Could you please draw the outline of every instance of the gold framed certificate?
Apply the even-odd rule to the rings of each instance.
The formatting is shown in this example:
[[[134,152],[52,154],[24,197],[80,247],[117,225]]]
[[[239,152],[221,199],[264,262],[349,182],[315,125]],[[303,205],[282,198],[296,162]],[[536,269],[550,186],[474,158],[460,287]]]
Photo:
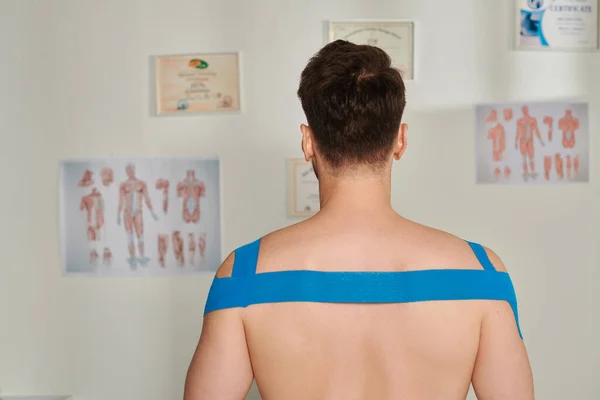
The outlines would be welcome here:
[[[288,171],[289,175],[288,182],[288,196],[289,200],[288,213],[288,217],[309,217],[317,213],[320,209],[319,184],[313,169],[312,163],[308,163],[303,159],[290,159],[288,162]]]
[[[239,53],[207,53],[205,54],[193,54],[157,56],[155,60],[156,78],[156,115],[198,114],[222,112],[240,111],[240,80]]]
[[[357,44],[364,45],[370,45],[378,47],[384,50],[389,55],[392,60],[392,65],[400,70],[402,76],[405,81],[409,81],[414,80],[414,37],[415,27],[414,22],[398,20],[350,20],[346,21],[329,21],[329,42],[341,39]]]

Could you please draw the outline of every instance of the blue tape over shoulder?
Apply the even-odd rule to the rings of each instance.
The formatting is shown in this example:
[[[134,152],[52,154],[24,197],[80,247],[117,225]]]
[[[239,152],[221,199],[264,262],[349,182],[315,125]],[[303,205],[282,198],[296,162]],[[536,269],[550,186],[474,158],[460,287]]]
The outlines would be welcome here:
[[[260,273],[248,276],[225,278],[215,278],[210,289],[204,313],[230,308],[245,307],[256,304],[290,302],[351,303],[402,303],[451,300],[501,300],[509,303],[513,311],[519,334],[522,338],[519,322],[516,296],[512,282],[508,273],[491,270],[426,270],[402,272],[329,272],[300,270]]]

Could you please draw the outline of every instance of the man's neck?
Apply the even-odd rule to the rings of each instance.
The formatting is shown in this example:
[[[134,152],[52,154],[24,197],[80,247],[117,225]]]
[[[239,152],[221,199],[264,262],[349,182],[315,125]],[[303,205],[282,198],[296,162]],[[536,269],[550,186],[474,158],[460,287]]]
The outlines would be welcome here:
[[[336,212],[341,214],[361,212],[362,213],[376,213],[392,211],[391,202],[391,180],[390,176],[384,176],[367,174],[363,175],[336,177],[321,177],[319,183],[321,210],[326,213]]]

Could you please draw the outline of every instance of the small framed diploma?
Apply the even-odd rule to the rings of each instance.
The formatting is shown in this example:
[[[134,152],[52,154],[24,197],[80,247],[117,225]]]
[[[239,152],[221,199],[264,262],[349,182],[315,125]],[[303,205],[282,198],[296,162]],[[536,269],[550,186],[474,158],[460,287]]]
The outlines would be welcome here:
[[[329,42],[341,39],[357,44],[375,46],[380,48],[388,54],[392,60],[392,65],[400,70],[402,76],[405,81],[409,81],[414,80],[414,37],[415,29],[414,22],[398,20],[350,20],[346,21],[329,21]]]
[[[288,182],[288,202],[289,200],[288,213],[288,217],[309,217],[317,213],[320,209],[319,184],[313,169],[312,163],[308,163],[303,159],[288,159],[288,171],[289,175]]]
[[[156,115],[198,114],[240,111],[240,70],[238,53],[208,53],[206,54],[196,54],[157,56],[155,60],[156,80]]]
[[[516,0],[516,26],[515,33],[517,50],[597,51],[599,46],[599,0]]]

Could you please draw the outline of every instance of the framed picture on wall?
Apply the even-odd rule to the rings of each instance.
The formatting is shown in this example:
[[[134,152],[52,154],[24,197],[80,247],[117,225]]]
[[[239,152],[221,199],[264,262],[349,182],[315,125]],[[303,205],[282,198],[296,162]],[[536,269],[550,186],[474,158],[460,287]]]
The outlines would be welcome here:
[[[399,69],[405,82],[415,80],[414,49],[415,25],[413,21],[397,20],[346,20],[344,21],[329,21],[328,38],[329,42],[341,39],[357,44],[375,46],[381,48],[391,57],[393,66]]]
[[[288,217],[309,217],[317,213],[320,209],[319,185],[312,164],[300,158],[288,159]]]
[[[220,171],[218,159],[184,158],[99,158],[66,160],[61,163],[60,196],[60,215],[61,249],[64,271],[68,276],[109,276],[113,277],[182,276],[215,271],[221,263]]]
[[[599,0],[577,0],[576,2],[568,0],[516,0],[516,22],[515,27],[516,49],[521,50],[588,51],[597,51],[599,44],[599,32],[598,28],[599,16]]]
[[[480,104],[475,107],[476,147],[475,155],[477,184],[492,184],[499,185],[522,184],[535,185],[588,183],[590,179],[590,137],[588,113],[588,104],[580,102],[533,102]]]
[[[240,72],[239,53],[209,53],[205,54],[168,55],[155,57],[155,81],[156,115],[182,115],[233,112],[241,110],[240,101]]]

